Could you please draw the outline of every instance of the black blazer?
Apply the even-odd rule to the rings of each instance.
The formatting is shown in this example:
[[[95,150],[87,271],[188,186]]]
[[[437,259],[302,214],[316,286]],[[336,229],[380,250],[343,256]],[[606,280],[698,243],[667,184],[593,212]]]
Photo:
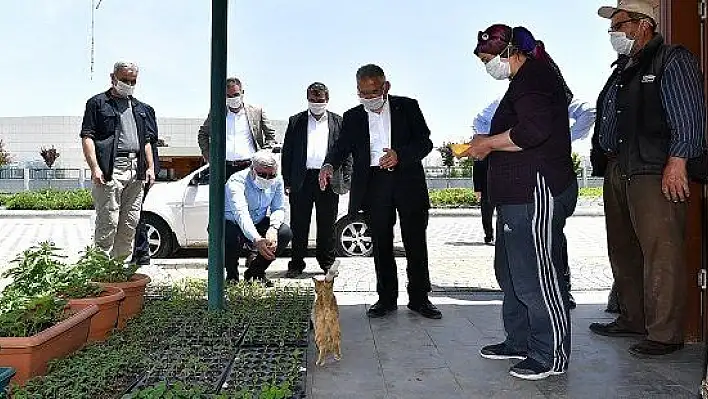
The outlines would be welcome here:
[[[301,188],[305,178],[306,170],[309,111],[305,111],[290,117],[283,141],[281,162],[282,166],[282,173],[285,186],[296,192]],[[331,184],[333,192],[341,195],[349,191],[352,165],[351,157],[347,157],[342,164],[340,168],[336,169]],[[328,124],[329,130],[328,152],[331,151],[336,141],[339,137],[342,124],[342,117],[337,114],[327,111]]]
[[[475,160],[473,164],[473,184],[475,192],[487,192],[487,178],[488,162],[486,158],[482,160]]]
[[[156,117],[154,109],[150,105],[143,103],[146,109],[146,125],[149,142],[150,141],[152,150],[155,175],[156,177],[160,171],[160,166],[157,143],[158,141],[158,129]]]
[[[396,195],[400,195],[407,200],[402,202],[402,207],[409,210],[428,209],[430,205],[424,170],[422,163],[423,158],[429,154],[433,147],[429,130],[417,101],[409,98],[389,95],[388,99],[391,112],[391,146],[398,156],[398,164],[391,173],[393,174]],[[350,214],[367,210],[370,202],[367,194],[370,172],[370,142],[368,116],[361,104],[344,113],[341,134],[332,151],[328,153],[325,163],[330,164],[335,168],[339,167],[350,153],[353,157],[353,168],[349,210]]]

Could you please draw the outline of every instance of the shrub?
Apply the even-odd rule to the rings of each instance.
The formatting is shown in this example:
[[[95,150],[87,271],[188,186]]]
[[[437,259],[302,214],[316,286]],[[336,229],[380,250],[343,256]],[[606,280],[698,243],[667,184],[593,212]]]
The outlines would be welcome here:
[[[45,190],[21,192],[10,197],[5,204],[8,209],[15,210],[88,210],[93,209],[93,201],[89,189],[82,189],[61,191],[57,190],[47,189]]]
[[[430,195],[431,205],[434,207],[469,207],[478,205],[473,189],[461,188],[451,188],[449,189],[431,190]]]

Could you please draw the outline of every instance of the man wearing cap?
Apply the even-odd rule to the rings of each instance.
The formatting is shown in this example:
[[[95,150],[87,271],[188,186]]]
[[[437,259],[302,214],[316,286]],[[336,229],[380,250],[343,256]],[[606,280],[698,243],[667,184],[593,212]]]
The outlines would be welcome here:
[[[684,238],[687,202],[690,195],[686,162],[700,156],[704,148],[705,111],[701,72],[696,58],[684,47],[666,45],[662,36],[656,32],[656,18],[653,5],[645,0],[623,0],[615,7],[601,7],[598,12],[600,16],[611,20],[609,32],[611,45],[620,57],[613,63],[614,69],[597,101],[598,121],[595,126],[591,156],[594,174],[604,176],[604,203],[609,257],[620,301],[620,316],[610,324],[594,323],[589,327],[594,333],[607,336],[637,337],[642,340],[629,348],[630,353],[639,356],[653,356],[671,353],[683,347],[683,317],[685,306],[685,253]]]

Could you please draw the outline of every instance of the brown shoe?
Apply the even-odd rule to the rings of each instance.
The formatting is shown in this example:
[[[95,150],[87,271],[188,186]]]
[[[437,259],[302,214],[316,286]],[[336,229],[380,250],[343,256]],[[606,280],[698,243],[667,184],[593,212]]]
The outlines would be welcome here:
[[[616,321],[609,323],[594,323],[590,324],[589,328],[593,333],[604,336],[613,337],[643,337],[647,334],[643,332],[638,332],[628,329],[622,327],[618,325]]]
[[[646,356],[658,356],[670,354],[683,348],[684,344],[683,343],[675,344],[671,344],[648,340],[645,339],[638,343],[631,346],[628,350],[631,354],[639,357]]]

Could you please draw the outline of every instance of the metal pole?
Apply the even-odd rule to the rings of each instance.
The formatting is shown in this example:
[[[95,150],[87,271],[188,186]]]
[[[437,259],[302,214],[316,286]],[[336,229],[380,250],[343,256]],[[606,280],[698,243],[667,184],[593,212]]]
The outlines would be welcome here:
[[[211,131],[210,136],[209,225],[208,272],[208,304],[210,310],[224,309],[224,214],[225,180],[225,130],[226,108],[225,104],[226,90],[227,34],[227,18],[228,0],[212,0],[211,87]]]

